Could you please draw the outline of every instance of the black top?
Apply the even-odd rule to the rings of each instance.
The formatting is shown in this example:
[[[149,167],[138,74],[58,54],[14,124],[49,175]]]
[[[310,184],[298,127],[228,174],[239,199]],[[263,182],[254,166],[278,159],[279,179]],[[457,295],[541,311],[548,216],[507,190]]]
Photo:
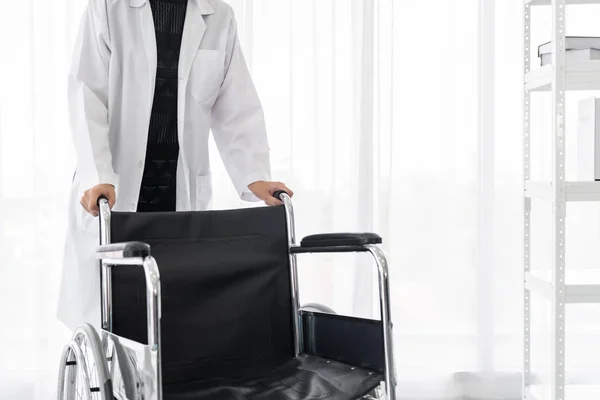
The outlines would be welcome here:
[[[179,149],[177,130],[178,65],[187,5],[187,0],[150,0],[154,21],[157,49],[157,65],[155,90],[149,128],[147,149],[144,169],[138,205],[138,211],[142,212],[159,211],[176,211],[176,178]]]

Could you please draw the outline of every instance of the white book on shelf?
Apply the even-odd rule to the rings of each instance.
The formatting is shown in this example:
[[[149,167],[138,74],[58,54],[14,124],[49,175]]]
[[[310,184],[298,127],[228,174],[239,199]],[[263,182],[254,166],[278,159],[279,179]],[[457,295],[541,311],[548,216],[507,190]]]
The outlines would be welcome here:
[[[565,54],[567,64],[574,62],[587,61],[596,60],[600,60],[600,49],[588,48],[590,49],[567,50]],[[540,55],[541,63],[541,67],[552,63],[552,53],[545,53]]]
[[[590,98],[579,101],[578,130],[578,181],[600,181],[600,98]]]
[[[575,36],[566,37],[565,49],[568,50],[595,49],[600,49],[600,37],[591,37]],[[542,54],[552,54],[552,41],[543,44],[538,47],[538,55],[540,58]]]

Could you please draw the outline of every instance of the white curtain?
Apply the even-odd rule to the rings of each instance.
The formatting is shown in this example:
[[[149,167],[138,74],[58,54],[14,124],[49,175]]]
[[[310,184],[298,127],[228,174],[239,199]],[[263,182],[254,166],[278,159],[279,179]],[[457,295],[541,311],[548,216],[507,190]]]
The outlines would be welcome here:
[[[71,146],[66,111],[66,75],[72,43],[84,4],[80,1],[63,0],[54,2],[36,1],[0,2],[0,344],[0,398],[22,400],[52,399],[55,394],[55,371],[60,353],[70,335],[55,320],[66,217],[66,197],[74,169],[74,158]]]
[[[409,400],[520,399],[522,287],[521,48],[521,1],[462,1],[337,0],[230,0],[238,19],[243,47],[265,109],[271,145],[274,178],[294,188],[299,236],[326,231],[376,231],[382,235],[390,264],[399,398]],[[68,334],[54,319],[62,254],[67,194],[75,164],[66,118],[65,82],[70,50],[85,0],[32,0],[0,4],[0,343],[0,399],[41,400],[54,398],[57,359]],[[320,302],[344,314],[378,318],[377,283],[368,257],[335,256],[302,257],[300,263],[302,303]],[[600,346],[585,347],[578,343],[592,343],[598,328],[598,308],[580,312],[574,349],[582,354],[573,365],[585,371],[598,367],[599,356],[585,358],[585,353],[600,353]],[[215,208],[249,206],[237,200],[217,154],[214,150]],[[588,227],[574,245],[579,250],[598,242],[598,225],[581,213],[577,220]],[[483,47],[494,45],[493,60],[479,55],[479,33],[485,31]],[[590,270],[597,256],[577,256],[577,261]],[[482,16],[496,22],[495,30],[486,29],[477,23]]]

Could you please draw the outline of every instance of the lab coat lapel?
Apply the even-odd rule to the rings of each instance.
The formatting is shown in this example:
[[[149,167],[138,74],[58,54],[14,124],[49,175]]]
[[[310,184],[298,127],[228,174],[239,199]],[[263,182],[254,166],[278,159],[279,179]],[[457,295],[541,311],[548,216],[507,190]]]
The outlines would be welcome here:
[[[181,150],[179,154],[180,162],[183,167],[184,178],[185,182],[190,182],[190,172],[188,166],[184,132],[185,118],[185,109],[186,91],[192,65],[207,27],[203,17],[214,12],[207,0],[189,0],[187,7],[178,66],[178,134],[179,146]],[[190,198],[190,186],[186,184],[183,190],[187,192],[180,198]],[[178,209],[189,209],[183,205],[178,204]]]
[[[213,11],[207,0],[189,0],[187,8],[181,47],[180,53],[178,74],[183,87],[187,86],[187,83],[193,62],[203,37],[206,30],[206,24],[203,17],[205,15],[211,14]]]
[[[146,2],[142,0],[131,0],[132,4],[136,1],[140,1],[140,11],[139,15],[145,52],[147,59],[149,73],[148,77],[149,91],[149,98],[148,100],[150,103],[149,112],[151,108],[154,95],[157,64],[157,52],[156,37],[153,16],[151,6]]]

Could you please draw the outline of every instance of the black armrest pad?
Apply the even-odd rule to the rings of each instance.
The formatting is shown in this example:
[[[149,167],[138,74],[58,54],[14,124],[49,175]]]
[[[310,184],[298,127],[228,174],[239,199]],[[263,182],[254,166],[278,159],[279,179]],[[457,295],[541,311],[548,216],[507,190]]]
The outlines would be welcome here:
[[[353,246],[363,246],[373,244],[382,244],[382,238],[378,235],[374,233],[330,233],[328,234],[318,234],[305,237],[301,242],[301,247],[305,248],[322,247]]]
[[[126,242],[124,243],[118,243],[99,246],[97,252],[98,256],[102,258],[123,258],[144,257],[148,257],[151,253],[151,246],[142,242]]]

